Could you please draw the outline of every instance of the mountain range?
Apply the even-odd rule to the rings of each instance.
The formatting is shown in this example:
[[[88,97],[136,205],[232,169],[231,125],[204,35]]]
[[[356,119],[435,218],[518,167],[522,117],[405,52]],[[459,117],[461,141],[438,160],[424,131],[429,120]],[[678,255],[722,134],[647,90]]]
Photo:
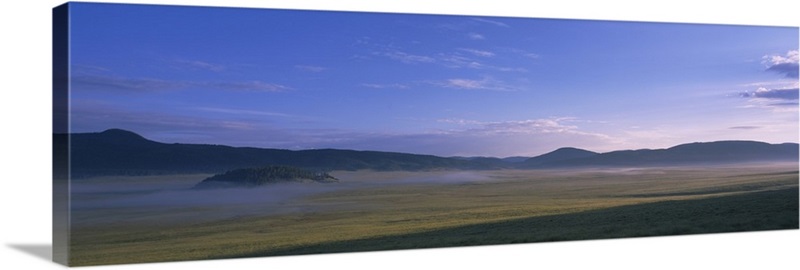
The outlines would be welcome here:
[[[798,143],[772,144],[754,141],[724,141],[688,143],[665,149],[624,150],[601,153],[575,148],[566,147],[535,157],[514,157],[505,159],[490,157],[451,157],[391,152],[344,150],[334,149],[292,150],[200,144],[164,143],[149,140],[133,132],[119,129],[110,129],[102,132],[90,133],[54,134],[54,147],[63,147],[68,136],[70,148],[70,172],[73,178],[107,175],[133,175],[187,173],[220,173],[235,169],[261,167],[269,165],[290,166],[317,171],[344,170],[375,170],[379,171],[457,169],[487,170],[492,169],[538,169],[576,167],[611,167],[664,166],[789,161],[798,162]]]

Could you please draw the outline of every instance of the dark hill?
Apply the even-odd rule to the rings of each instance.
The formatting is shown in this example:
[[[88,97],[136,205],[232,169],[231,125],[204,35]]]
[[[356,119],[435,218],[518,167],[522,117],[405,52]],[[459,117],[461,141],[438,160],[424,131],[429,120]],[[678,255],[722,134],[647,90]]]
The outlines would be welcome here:
[[[672,165],[705,165],[733,163],[755,162],[798,161],[798,143],[773,144],[751,141],[718,141],[716,142],[692,143],[679,145],[671,148],[650,150],[651,149],[616,151],[594,155],[589,157],[572,159],[546,163],[546,165],[558,167],[565,166],[649,166]]]
[[[289,150],[197,144],[169,144],[152,141],[132,132],[116,129],[112,129],[103,132],[70,134],[71,149],[70,153],[71,171],[72,176],[77,178],[101,175],[135,175],[185,173],[217,173],[239,168],[258,167],[266,164],[290,166],[312,170],[328,171],[333,170],[424,170],[444,168],[455,169],[493,169],[494,163],[476,162],[425,155],[385,152],[325,149],[293,151]]]
[[[298,168],[285,166],[264,166],[266,167],[239,169],[233,170],[207,178],[195,186],[195,188],[209,188],[232,187],[254,187],[272,184],[283,183],[303,182],[324,183],[331,183],[338,182],[338,179],[324,172],[314,172]]]
[[[135,144],[141,146],[155,143],[148,140],[136,133],[120,129],[109,129],[99,133],[90,133],[86,135],[96,142],[99,142],[113,144]]]
[[[597,155],[598,153],[586,150],[576,148],[568,147],[564,147],[548,153],[538,156],[530,158],[524,161],[524,166],[537,166],[549,163],[557,162],[567,160],[583,158],[591,157]]]
[[[509,157],[503,158],[500,160],[507,162],[515,163],[522,162],[529,159],[531,157],[517,156],[512,156],[514,157]]]
[[[216,173],[236,168],[251,167],[267,164],[263,157],[270,156],[278,156],[288,151],[280,150],[245,148],[237,148],[225,146],[213,145],[181,144],[167,144],[148,140],[134,133],[121,130],[108,130],[100,133],[92,133],[72,134],[70,139],[71,147],[70,157],[73,177],[78,177],[100,175],[127,175],[181,173]]]

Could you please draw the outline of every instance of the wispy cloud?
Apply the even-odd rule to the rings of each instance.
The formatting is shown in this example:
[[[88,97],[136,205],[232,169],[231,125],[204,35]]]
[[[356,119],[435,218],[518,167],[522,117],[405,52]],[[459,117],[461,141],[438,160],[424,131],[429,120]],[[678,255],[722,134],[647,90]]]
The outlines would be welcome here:
[[[535,53],[530,52],[522,49],[514,48],[508,48],[506,49],[511,51],[511,52],[523,57],[530,59],[537,60],[540,58],[540,55]]]
[[[181,68],[185,68],[199,70],[203,70],[215,72],[221,72],[226,70],[227,68],[226,66],[218,64],[213,64],[208,62],[195,60],[176,60],[175,63]]]
[[[740,93],[740,97],[749,98],[757,98],[779,100],[798,100],[799,96],[799,88],[781,89],[769,89],[761,87],[756,90],[757,91]]]
[[[516,91],[517,89],[513,87],[507,85],[500,81],[495,80],[488,77],[486,77],[480,80],[469,79],[459,78],[454,78],[441,81],[432,82],[434,85],[438,85],[443,87],[460,89],[473,90],[480,90],[503,91]]]
[[[531,59],[538,59],[541,57],[537,54],[533,53],[526,53],[522,55],[524,56]]]
[[[115,90],[135,92],[154,92],[184,89],[192,84],[185,82],[146,78],[128,78],[112,76],[78,75],[71,78],[73,89],[84,90]]]
[[[486,51],[477,50],[473,51],[468,51],[459,49],[458,51],[451,53],[444,53],[437,55],[438,63],[449,68],[459,68],[482,69],[506,72],[527,72],[527,69],[519,67],[512,67],[498,66],[483,62],[486,61],[492,61],[487,58],[494,56],[494,53]],[[483,56],[481,61],[464,55],[461,51],[469,53],[473,55]]]
[[[499,71],[508,72],[528,72],[528,70],[524,68],[516,67],[504,67],[492,66],[488,66],[488,68]]]
[[[446,125],[436,135],[443,139],[443,144],[458,143],[469,146],[470,150],[474,150],[485,155],[504,151],[504,155],[532,153],[541,154],[563,146],[584,147],[591,145],[606,145],[614,143],[616,139],[604,134],[583,130],[575,124],[582,120],[571,117],[554,117],[550,118],[500,121],[482,121],[469,119],[449,118],[436,121]]]
[[[466,125],[480,125],[486,123],[481,121],[455,118],[447,118],[445,119],[441,119],[435,120],[440,123],[454,124],[463,126]]]
[[[767,71],[776,72],[774,73],[782,74],[788,78],[799,78],[800,61],[800,57],[798,54],[798,50],[793,50],[786,53],[785,56],[777,55],[765,55],[762,59],[764,64],[767,65]]]
[[[559,118],[537,119],[514,121],[482,121],[466,119],[449,118],[436,120],[439,128],[417,133],[388,133],[384,132],[366,133],[353,132],[336,134],[328,137],[341,137],[341,140],[332,141],[335,148],[408,152],[449,156],[459,155],[464,156],[482,155],[488,156],[536,155],[551,151],[563,146],[586,147],[594,145],[605,145],[614,140],[608,136],[601,134],[583,131],[578,127],[570,124],[572,118]]]
[[[428,56],[412,54],[400,51],[389,51],[387,52],[381,52],[376,54],[378,54],[400,62],[408,64],[427,63],[431,63],[437,61],[433,58]]]
[[[383,84],[367,83],[363,83],[359,86],[370,88],[379,89],[406,89],[410,87],[406,86],[408,85],[395,83],[391,84]]]
[[[145,78],[129,78],[114,76],[79,75],[71,77],[71,82],[74,90],[105,91],[112,90],[134,92],[150,92],[173,91],[182,90],[192,88],[200,88],[235,91],[272,92],[279,92],[292,89],[283,85],[258,81],[213,82],[193,81],[179,81]]]
[[[787,52],[785,56],[777,55],[765,55],[763,58],[766,62],[772,65],[792,63],[797,64],[800,60],[800,56],[798,50],[792,50]]]
[[[472,33],[468,33],[467,36],[469,39],[476,40],[483,40],[485,39],[484,35],[478,33],[470,32]]]
[[[483,80],[458,79],[448,79],[444,85],[448,87],[467,89],[482,89],[486,88],[487,81]]]
[[[104,67],[92,65],[72,64],[70,67],[70,72],[72,72],[72,74],[94,74],[110,72],[110,69]]]
[[[578,129],[577,126],[565,124],[574,118],[564,117],[566,118],[556,118],[534,119],[511,121],[504,121],[488,122],[464,119],[439,119],[437,122],[469,127],[458,132],[467,132],[485,134],[505,134],[509,133],[522,134],[560,133],[576,133]]]
[[[268,116],[277,117],[294,117],[293,115],[282,113],[254,110],[232,109],[228,108],[206,107],[197,107],[196,110],[209,112],[229,114],[242,115]]]
[[[131,110],[117,104],[87,100],[73,100],[73,104],[71,124],[73,129],[79,132],[101,131],[110,128],[123,128],[138,132],[150,132],[183,130],[211,134],[218,132],[234,130],[238,131],[254,129],[255,124],[250,122],[229,120],[210,119],[198,116],[188,116],[166,113],[162,111],[149,111],[145,109]]]
[[[490,123],[485,125],[484,130],[494,133],[572,133],[577,132],[577,126],[566,125],[556,120],[550,119],[537,119],[533,120],[511,121]]]
[[[750,130],[759,129],[762,127],[758,126],[732,126],[734,127],[729,127],[729,129],[740,130]]]
[[[762,88],[760,87],[771,88],[800,88],[800,82],[796,80],[788,79],[781,79],[783,80],[766,81],[750,83],[742,84],[739,86],[748,87],[757,87]]]
[[[476,56],[485,57],[491,57],[495,56],[495,53],[488,51],[480,50],[476,49],[464,48],[458,48],[459,51],[461,51],[469,53]]]
[[[800,108],[799,106],[798,99],[800,96],[800,89],[796,88],[780,89],[768,89],[761,86],[758,90],[750,92],[743,92],[738,94],[737,96],[746,100],[747,104],[738,107],[740,108],[747,109],[758,108],[771,110],[774,113],[789,113],[796,114]]]
[[[216,144],[249,147],[262,147],[288,149],[306,149],[321,145],[325,142],[333,141],[348,137],[337,133],[317,130],[302,130],[275,126],[258,118],[249,119],[245,117],[238,119],[232,119],[228,117],[218,117],[193,111],[197,108],[183,108],[189,110],[159,111],[141,107],[133,108],[128,108],[122,104],[117,104],[101,101],[84,100],[76,99],[73,103],[71,122],[71,131],[76,132],[94,132],[101,131],[111,128],[121,128],[136,132],[150,139],[163,142]],[[251,114],[260,115],[273,113],[245,110],[209,107],[204,109],[210,112],[240,114]]]
[[[479,69],[485,66],[478,61],[462,55],[456,54],[441,54],[437,57],[445,67],[454,68],[468,68]]]
[[[492,51],[472,48],[460,47],[448,52],[442,52],[429,55],[395,49],[376,50],[371,53],[372,56],[382,57],[408,64],[435,64],[450,68],[459,68],[482,69],[506,72],[527,72],[527,69],[519,67],[512,67],[492,64],[498,54]],[[363,57],[360,59],[369,59]]]
[[[479,127],[468,130],[471,132],[479,132],[487,134],[531,134],[556,133],[590,135],[590,133],[579,131],[578,126],[567,124],[573,118],[547,118],[545,119],[533,119],[514,121],[510,121],[488,122],[478,123]]]
[[[486,19],[484,18],[472,18],[472,20],[477,22],[489,24],[501,27],[511,27],[507,24],[499,21]]]
[[[799,78],[800,73],[798,71],[798,64],[784,63],[786,64],[778,64],[770,66],[767,70],[781,74],[784,74],[786,77],[791,78]]]
[[[322,72],[328,69],[328,68],[323,67],[319,66],[305,65],[295,65],[294,67],[297,69],[309,72]]]
[[[205,84],[211,87],[223,90],[238,91],[261,92],[280,92],[285,91],[290,89],[289,87],[282,85],[264,82],[255,80],[257,81],[233,82],[215,82]]]
[[[794,109],[797,109],[797,106],[800,105],[800,103],[796,102],[784,102],[772,103],[768,104],[769,106],[786,107],[794,107]]]

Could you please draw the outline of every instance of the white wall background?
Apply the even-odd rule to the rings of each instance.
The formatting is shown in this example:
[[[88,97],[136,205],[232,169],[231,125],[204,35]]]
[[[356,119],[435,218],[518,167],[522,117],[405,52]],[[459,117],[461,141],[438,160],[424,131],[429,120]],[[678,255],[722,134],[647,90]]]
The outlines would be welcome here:
[[[149,264],[98,267],[94,269],[347,269],[485,269],[528,268],[557,269],[587,268],[600,269],[785,269],[799,266],[796,254],[800,240],[800,230],[787,231],[705,235],[697,236],[570,242],[480,247],[381,252]],[[0,188],[1,226],[0,269],[52,269],[61,267],[48,261],[51,241],[51,194],[50,173],[51,99],[50,95],[51,41],[51,8],[64,2],[43,0],[33,1],[11,0],[0,2],[0,111],[0,181],[7,183]],[[600,1],[580,0],[550,1],[558,4],[530,4],[517,0],[408,0],[402,1],[380,0],[363,1],[351,0],[308,0],[304,1],[276,0],[269,1],[169,0],[131,1],[110,1],[112,2],[343,10],[562,18],[597,19],[800,26],[799,1],[752,0],[729,3],[722,1],[679,0],[637,1],[609,0]]]

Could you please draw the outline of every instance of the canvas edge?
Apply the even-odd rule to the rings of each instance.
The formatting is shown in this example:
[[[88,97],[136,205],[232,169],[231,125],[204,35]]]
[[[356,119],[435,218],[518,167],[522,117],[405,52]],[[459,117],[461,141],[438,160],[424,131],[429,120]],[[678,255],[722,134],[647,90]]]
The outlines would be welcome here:
[[[53,219],[52,236],[52,261],[64,265],[69,265],[69,138],[68,134],[69,108],[69,88],[68,84],[69,72],[69,2],[52,8],[52,94],[53,98],[52,107],[53,124],[52,129],[52,151],[53,155],[52,164],[53,173],[52,178]]]
[[[53,8],[52,23],[52,48],[53,56],[52,61],[53,127],[53,190],[53,233],[52,260],[57,263],[69,266],[69,181],[70,177],[69,170],[69,54],[69,2]],[[361,11],[316,9],[265,7],[208,6],[169,4],[132,3],[111,3],[100,3],[102,4],[137,5],[153,5],[185,7],[266,9],[300,11],[343,12],[396,14],[392,12],[380,11]],[[676,22],[640,21],[632,21],[618,20],[622,22],[657,23],[694,24],[705,24],[739,26],[752,26],[743,24]],[[397,14],[458,16],[504,17],[499,15],[478,15],[423,13],[410,13],[398,12]],[[604,21],[613,21],[615,20],[554,18],[540,17],[506,17],[510,18],[528,18],[566,20]],[[786,25],[758,25],[756,26],[800,29],[800,26]],[[641,237],[633,237],[628,239],[637,239]]]

